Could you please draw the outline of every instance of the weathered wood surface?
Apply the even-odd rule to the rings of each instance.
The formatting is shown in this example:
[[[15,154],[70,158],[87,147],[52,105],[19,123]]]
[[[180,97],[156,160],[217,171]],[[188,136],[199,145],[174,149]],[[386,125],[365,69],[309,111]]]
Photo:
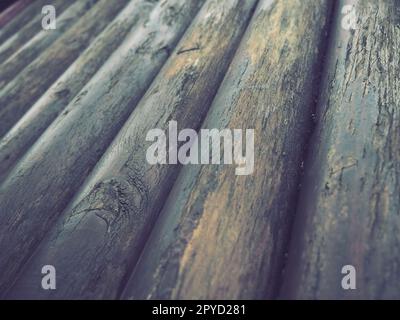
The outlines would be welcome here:
[[[147,6],[152,6],[152,4],[144,0],[132,0],[115,19],[93,42],[68,69],[29,110],[21,119],[0,141],[0,183],[19,159],[38,138],[43,132],[76,95],[121,43],[130,30],[140,22],[140,15],[144,15]]]
[[[35,45],[38,46],[37,42],[40,40],[43,46],[36,49],[29,55],[23,55],[19,52],[19,62],[13,74],[16,75],[22,68],[22,67],[27,65],[40,53],[43,48],[47,46],[61,34],[65,31],[66,28],[74,22],[79,16],[70,15],[69,20],[64,16],[62,19],[62,12],[75,2],[74,1],[56,0],[47,1],[47,4],[51,4],[56,8],[57,26],[56,30],[47,31],[43,30],[41,21],[43,17],[41,10],[38,11],[29,23],[22,28],[14,35],[1,44],[0,49],[0,61],[1,65],[0,80],[0,88],[11,79],[5,77],[3,69],[5,65],[10,66],[15,63],[16,58],[14,55],[13,59],[7,60],[9,58],[24,46],[24,52],[31,46]],[[81,14],[78,10],[75,14]]]
[[[42,8],[49,0],[33,0],[31,4],[11,21],[4,26],[0,30],[0,43],[2,43],[15,34],[22,28],[31,21],[34,16],[41,13]]]
[[[6,270],[0,276],[0,290],[9,286],[12,279],[60,214],[91,170],[107,148],[166,61],[170,53],[200,8],[202,1],[194,0],[149,1],[155,7],[150,11],[144,6],[140,23],[127,37],[121,45],[96,74],[64,110],[23,158],[0,187],[0,252],[0,270]],[[102,295],[115,294],[115,288],[103,288]],[[67,293],[69,289],[65,287],[58,292]],[[38,288],[33,285],[32,290]]]
[[[204,118],[250,18],[257,0],[208,0],[164,67],[155,80],[78,195],[65,212],[61,221],[39,249],[28,265],[24,274],[13,289],[11,296],[21,298],[117,298],[140,253],[148,233],[180,169],[179,165],[162,165],[152,166],[146,160],[146,147],[151,146],[146,140],[147,131],[154,128],[168,129],[168,119],[177,119],[179,128],[198,128]],[[63,285],[53,292],[41,290],[36,274],[43,261],[53,264],[57,269],[58,277],[62,278]]]
[[[275,1],[264,0],[260,2],[258,9],[204,123],[203,128],[255,129],[255,171],[247,176],[237,176],[233,165],[209,166],[192,166],[184,168],[158,220],[135,271],[126,288],[123,298],[138,299],[258,299],[275,297],[279,286],[292,218],[294,213],[300,168],[307,138],[309,133],[315,88],[331,9],[330,2],[324,0],[303,2],[287,0]]]
[[[339,1],[325,79],[318,110],[318,124],[312,140],[300,201],[294,237],[290,252],[286,283],[282,294],[285,298],[318,299],[339,299],[356,298],[371,299],[400,299],[400,226],[399,222],[400,194],[399,174],[400,170],[400,2],[393,0],[379,1],[365,0],[361,1]],[[356,30],[344,30],[341,26],[342,17],[340,10],[344,5],[355,3],[359,23]],[[343,290],[341,284],[344,276],[341,272],[344,265],[353,265],[356,270],[356,290]]]
[[[7,9],[0,13],[0,28],[4,27],[5,25],[18,15],[28,6],[34,1],[32,0],[19,0],[7,8]]]
[[[400,298],[398,236],[400,153],[399,81],[400,3],[394,0],[328,0],[306,1],[294,0],[226,1],[208,0],[216,10],[208,17],[203,11],[177,47],[176,43],[202,4],[193,0],[191,9],[182,9],[183,0],[130,0],[143,3],[135,14],[142,17],[130,27],[100,33],[96,27],[87,30],[85,46],[81,39],[71,61],[59,53],[58,62],[49,66],[58,74],[47,82],[35,78],[45,78],[50,71],[38,63],[28,76],[37,84],[23,91],[29,82],[21,87],[23,107],[14,121],[25,115],[0,143],[0,235],[0,296],[8,298],[167,298],[294,298],[299,299]],[[166,129],[170,120],[177,120],[179,127],[256,129],[255,172],[250,176],[235,176],[236,165],[198,165],[181,168],[177,165],[150,166],[146,161],[146,133],[153,128]],[[0,29],[1,44],[32,22],[33,10],[28,20],[24,14],[33,4]],[[55,264],[57,272],[57,291],[41,290],[41,267],[46,264]],[[351,264],[356,270],[356,290],[342,290],[342,267]],[[343,7],[354,4],[359,23],[353,31]],[[258,8],[243,38],[241,34],[248,22],[239,15],[251,14],[250,4],[257,4]],[[333,14],[328,48],[324,37],[329,13]],[[58,46],[58,52],[77,45],[71,32],[69,40]],[[226,14],[220,8],[241,6],[248,8]],[[199,28],[199,19],[213,20]],[[0,109],[8,107],[8,102],[0,104]],[[322,68],[325,77],[317,79]],[[321,60],[325,48],[329,54]],[[159,16],[169,11],[165,20]],[[240,38],[242,42],[234,56]]]
[[[0,91],[0,137],[2,137],[23,115],[69,66],[89,45],[92,41],[109,23],[129,0],[91,0],[97,3],[97,4],[45,51],[20,73]]]

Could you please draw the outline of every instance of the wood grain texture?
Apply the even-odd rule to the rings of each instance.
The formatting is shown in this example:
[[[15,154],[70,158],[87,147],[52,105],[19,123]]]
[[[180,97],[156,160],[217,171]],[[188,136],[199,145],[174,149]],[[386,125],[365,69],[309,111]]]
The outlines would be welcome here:
[[[89,45],[117,14],[129,0],[115,0],[111,1],[103,0],[91,0],[97,4],[88,12],[71,28],[66,32],[44,52],[29,65],[0,91],[0,137],[2,137],[23,115],[69,66]]]
[[[14,66],[15,70],[12,75],[16,76],[22,68],[27,65],[46,47],[65,31],[65,29],[79,18],[80,11],[75,12],[78,16],[72,14],[68,17],[62,14],[64,10],[68,9],[75,1],[53,0],[46,3],[54,6],[56,10],[57,27],[56,30],[42,30],[42,21],[43,15],[40,9],[32,18],[31,21],[22,28],[5,42],[0,45],[0,88],[4,86],[11,79],[10,75],[6,76],[3,70],[6,66],[10,68],[16,64],[15,59],[18,59],[18,65]],[[13,55],[18,55],[18,58],[14,56],[12,59],[8,59]],[[31,53],[28,55],[27,51],[29,48]],[[23,54],[18,50],[22,50]]]
[[[0,252],[0,269],[5,271],[0,276],[0,292],[5,292],[1,288],[8,287],[12,279],[66,206],[78,188],[114,138],[167,59],[170,53],[198,11],[203,1],[193,0],[157,0],[149,2],[155,7],[150,11],[148,6],[144,7],[139,25],[129,34],[121,45],[96,74],[56,119],[19,163],[0,187]],[[99,288],[99,295],[115,295],[116,288]],[[56,292],[68,292],[68,288],[65,288]],[[38,282],[31,289],[37,289]],[[89,287],[85,294],[91,294]],[[117,3],[112,1],[113,7]],[[71,286],[70,290],[77,289]]]
[[[42,8],[49,0],[32,0],[30,5],[18,15],[10,22],[0,29],[0,43],[4,42],[10,37],[17,33],[21,29],[33,19],[31,18],[37,15],[40,15]]]
[[[4,59],[4,63],[0,65],[0,87],[3,87],[19,74],[19,72],[28,65],[62,35],[86,12],[91,9],[92,5],[94,4],[93,0],[84,0],[73,2],[62,0],[52,2],[57,11],[57,24],[55,30],[41,30],[41,21],[35,22],[40,25],[40,30],[32,36],[30,36],[16,52],[13,48],[5,48],[5,51],[2,51],[3,47],[0,47],[0,61]],[[64,12],[60,12],[62,7],[66,7],[68,3],[69,6]]]
[[[234,165],[219,165],[189,166],[183,169],[164,207],[135,270],[123,294],[123,298],[134,299],[252,299],[273,298],[277,293],[293,215],[302,158],[310,126],[315,87],[331,8],[330,1],[275,1],[265,0],[260,2],[259,6],[206,119],[203,128],[255,130],[255,172],[247,176],[236,176]]]
[[[317,127],[313,137],[301,194],[294,239],[291,248],[286,282],[282,293],[283,297],[307,299],[346,299],[351,298],[374,299],[400,299],[400,283],[400,185],[399,181],[400,165],[400,63],[399,59],[400,45],[400,2],[392,0],[380,1],[339,1],[329,57],[326,68],[326,77],[319,104]],[[344,30],[341,26],[341,7],[348,4],[355,4],[359,22],[356,30]],[[345,264],[356,267],[356,290],[343,290],[340,283],[345,275],[340,272]]]
[[[147,235],[180,169],[179,165],[162,165],[152,166],[146,162],[146,150],[150,143],[146,141],[147,132],[154,128],[167,128],[169,118],[178,120],[180,128],[198,128],[205,115],[223,77],[251,15],[257,0],[208,0],[162,70],[81,190],[75,200],[71,203],[54,231],[46,238],[12,291],[10,297],[30,298],[116,298],[139,255]],[[55,265],[64,285],[55,291],[47,292],[39,289],[36,275],[37,269],[45,261]],[[174,10],[177,14],[179,6],[176,5]],[[174,1],[178,4],[186,1]]]
[[[17,16],[27,7],[34,1],[32,0],[18,0],[10,6],[7,9],[0,13],[0,28],[2,28],[14,18]]]
[[[38,138],[58,115],[79,92],[95,73],[104,63],[107,59],[117,48],[131,29],[139,25],[140,21],[140,15],[145,15],[146,7],[151,7],[152,3],[145,0],[132,0],[127,6],[115,19],[93,42],[68,69],[42,96],[17,123],[0,141],[0,181],[2,181],[19,159]]]

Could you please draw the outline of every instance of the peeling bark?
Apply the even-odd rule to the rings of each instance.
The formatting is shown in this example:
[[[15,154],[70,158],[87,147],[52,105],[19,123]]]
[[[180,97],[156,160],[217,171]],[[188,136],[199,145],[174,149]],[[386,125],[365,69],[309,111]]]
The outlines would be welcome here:
[[[257,0],[209,0],[205,5],[127,122],[93,172],[75,199],[65,212],[64,217],[39,249],[27,267],[23,275],[14,288],[10,296],[25,298],[117,298],[130,272],[140,253],[147,235],[173,184],[180,168],[179,165],[161,165],[151,166],[146,160],[146,148],[151,144],[145,140],[148,130],[155,128],[167,128],[169,120],[177,119],[181,128],[191,127],[197,129],[201,123],[224,75],[252,13]],[[38,291],[36,271],[43,261],[51,262],[56,266],[58,274],[63,280],[64,285],[53,292]],[[174,15],[181,15],[178,5],[170,8]],[[150,48],[144,43],[139,52],[147,52]],[[169,24],[177,18],[159,20]],[[164,45],[160,50],[166,50]]]
[[[312,140],[299,206],[294,238],[292,242],[286,280],[282,296],[291,298],[312,299],[400,299],[400,222],[399,218],[400,198],[399,174],[400,170],[400,60],[400,3],[394,0],[378,1],[368,0],[338,2],[335,27],[326,68],[326,77],[318,108],[318,124]],[[341,26],[341,9],[343,5],[355,3],[359,21],[357,30],[344,30]],[[341,272],[344,265],[353,265],[356,269],[356,290],[343,290],[341,283],[344,276]]]

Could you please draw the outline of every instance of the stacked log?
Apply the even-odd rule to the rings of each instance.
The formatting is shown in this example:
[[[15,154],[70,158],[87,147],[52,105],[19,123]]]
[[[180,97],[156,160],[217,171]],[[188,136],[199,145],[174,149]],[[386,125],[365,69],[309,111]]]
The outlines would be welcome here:
[[[51,125],[12,171],[0,187],[0,252],[0,269],[4,271],[0,276],[0,292],[4,293],[29,257],[61,213],[81,184],[107,148],[166,61],[170,53],[190,23],[202,4],[199,0],[152,1],[155,9],[144,11],[140,21],[114,53]],[[118,2],[106,0],[101,2],[106,9],[108,3],[115,7]],[[106,293],[114,292],[109,288]],[[70,50],[68,45],[64,51]]]
[[[2,28],[8,23],[14,19],[17,16],[27,7],[31,4],[32,0],[18,0],[18,1],[8,7],[7,9],[0,13],[0,27]]]
[[[208,0],[172,54],[170,58],[90,176],[53,231],[44,241],[25,269],[24,273],[11,292],[9,297],[28,298],[87,298],[94,299],[118,297],[133,266],[138,258],[149,231],[170,190],[180,169],[180,165],[152,165],[146,161],[146,148],[151,144],[146,141],[147,132],[154,128],[168,129],[168,120],[178,120],[180,128],[199,128],[221,82],[257,2],[256,0]],[[37,273],[44,261],[55,266],[63,284],[51,292],[41,290]],[[177,18],[168,16],[157,20],[169,24]],[[139,47],[139,52],[147,52],[153,48],[148,45]],[[185,1],[176,1],[174,12],[178,9]],[[165,28],[157,24],[157,30],[163,30],[161,37],[165,38]],[[135,74],[142,75],[142,70],[136,70]],[[89,154],[88,149],[82,154]],[[108,111],[107,116],[114,113]],[[160,50],[165,51],[165,45]]]
[[[330,52],[326,68],[326,76],[318,107],[317,127],[312,140],[300,200],[294,236],[291,247],[286,280],[282,296],[288,298],[315,299],[399,299],[400,267],[400,226],[399,222],[400,192],[399,174],[400,170],[400,63],[398,55],[400,51],[400,14],[397,0],[378,1],[369,0],[361,1],[343,0],[338,2]],[[355,10],[356,18],[351,24],[342,13],[344,7]]]
[[[132,0],[127,6],[93,42],[65,72],[42,96],[17,123],[0,141],[0,181],[4,180],[6,176],[19,159],[39,137],[58,115],[72,100],[121,43],[130,30],[134,28],[141,20],[139,19],[140,15],[147,16],[147,11],[153,7],[152,3],[144,0]]]
[[[245,37],[207,116],[203,129],[254,129],[254,172],[248,175],[237,175],[235,166],[229,165],[209,166],[189,166],[184,168],[164,207],[136,268],[123,294],[123,298],[134,299],[259,299],[276,297],[280,284],[292,219],[295,209],[301,164],[310,128],[314,102],[314,89],[317,85],[331,7],[330,1],[272,1],[266,0],[261,2]]]
[[[129,0],[93,0],[99,2],[44,52],[31,63],[0,91],[0,139],[10,129],[37,100],[75,60],[89,45],[95,37],[99,34],[127,3]]]
[[[77,20],[82,11],[78,9],[72,10],[68,7],[75,2],[60,0],[54,0],[50,3],[56,8],[56,14],[57,28],[54,30],[42,30],[42,25],[41,20],[43,17],[41,9],[37,11],[31,21],[22,28],[0,46],[0,55],[1,69],[12,64],[15,64],[15,56],[10,60],[6,60],[15,54],[19,54],[18,61],[23,66],[15,68],[13,75],[15,76],[21,69],[32,61],[35,53],[38,55],[40,52],[39,48],[31,51],[35,52],[28,55],[22,56],[20,52],[16,52],[21,49],[25,51],[31,47],[38,46],[37,42],[43,43],[41,49],[45,48],[56,39],[59,35],[63,33],[67,27]],[[7,79],[1,70],[0,75],[0,87],[3,87],[10,79],[8,75]],[[71,13],[66,16],[61,14],[66,10]],[[77,7],[77,3],[76,5],[71,7]]]
[[[0,298],[30,299],[399,299],[400,261],[399,211],[400,205],[400,59],[400,7],[397,0],[313,0],[117,0],[51,1],[57,8],[59,30],[40,32],[41,9],[48,1],[19,1],[0,17]],[[56,267],[57,290],[43,290],[41,272],[45,265]]]
[[[0,43],[2,43],[15,34],[32,20],[32,17],[36,16],[41,13],[42,7],[48,3],[48,0],[32,0],[30,5],[24,10],[3,27],[0,30]]]

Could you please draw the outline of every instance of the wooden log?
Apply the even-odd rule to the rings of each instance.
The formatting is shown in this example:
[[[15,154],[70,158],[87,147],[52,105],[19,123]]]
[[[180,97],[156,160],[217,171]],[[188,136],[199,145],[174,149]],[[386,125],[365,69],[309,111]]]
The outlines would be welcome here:
[[[0,29],[0,43],[5,42],[8,38],[16,33],[32,20],[35,15],[41,14],[42,7],[48,3],[48,0],[33,0],[31,4],[11,21],[6,25]]]
[[[25,298],[116,298],[125,284],[126,277],[130,272],[138,257],[148,233],[180,169],[180,165],[150,165],[146,160],[146,148],[150,143],[146,141],[147,132],[154,128],[168,128],[168,119],[179,119],[180,128],[199,127],[217,90],[256,4],[257,0],[208,0],[168,61],[90,177],[76,199],[71,204],[59,224],[45,241],[14,288],[11,296]],[[51,292],[38,289],[37,267],[44,261],[54,264],[64,285]]]
[[[51,4],[56,8],[57,18],[57,28],[54,30],[42,30],[42,25],[41,20],[43,16],[40,10],[33,16],[31,21],[6,41],[0,46],[0,87],[2,87],[16,75],[21,69],[27,65],[45,48],[50,44],[78,19],[80,14],[83,12],[82,9],[78,10],[76,2],[72,7],[76,9],[71,11],[70,7],[75,1],[53,0]],[[8,66],[8,70],[14,70],[11,75],[6,75],[3,69]],[[67,15],[63,14],[66,9],[70,13]],[[29,54],[26,52],[29,48]],[[13,55],[12,59],[8,59]],[[19,63],[17,65],[15,60]]]
[[[0,28],[2,28],[15,17],[19,15],[27,6],[31,4],[33,0],[18,0],[18,1],[14,3],[5,10],[4,11],[0,13]]]
[[[0,276],[0,292],[6,292],[1,288],[8,288],[12,279],[48,231],[118,132],[167,59],[171,50],[176,44],[200,8],[202,1],[194,0],[149,1],[155,8],[150,12],[144,11],[139,24],[128,36],[107,62],[84,87],[23,158],[0,187],[0,252],[0,269],[5,271]],[[104,295],[115,294],[116,288],[105,288]],[[30,186],[33,182],[35,186],[34,191]]]
[[[27,36],[27,32],[21,30],[17,37],[13,37],[0,47],[0,61],[5,61],[0,66],[0,87],[3,87],[15,77],[17,76],[19,72],[36,58],[56,40],[86,12],[92,7],[93,0],[88,0],[72,2],[67,2],[63,0],[59,0],[53,2],[58,14],[57,19],[57,28],[54,30],[41,30],[41,21],[31,21],[40,26],[34,34]],[[68,6],[63,13],[60,12],[62,7]],[[33,28],[28,25],[27,27]]]
[[[378,1],[343,1],[338,2],[331,46],[326,68],[326,76],[318,108],[317,127],[313,137],[301,194],[294,236],[290,252],[288,269],[282,297],[308,299],[400,299],[399,231],[400,189],[399,179],[400,171],[400,62],[398,56],[400,49],[400,5],[396,0]],[[355,267],[356,290],[343,290],[342,279],[354,271],[341,270],[348,265]],[[345,5],[354,5],[358,21],[355,29],[346,30],[351,26],[341,11]],[[351,283],[345,279],[345,284]]]
[[[71,27],[85,12],[89,11],[94,3],[93,0],[77,1],[69,7],[61,14],[57,17],[57,28],[51,31],[43,30],[36,35],[9,58],[0,66],[0,87],[3,87],[19,74],[18,73],[50,46],[55,41]],[[56,7],[58,12],[62,4],[71,3],[64,0],[57,1],[52,4]],[[0,49],[0,62],[2,57],[1,47]],[[7,50],[3,53],[7,54]]]
[[[71,101],[121,43],[130,30],[140,22],[139,15],[144,15],[146,8],[150,6],[148,2],[144,0],[132,0],[129,4],[116,18],[93,42],[68,69],[29,110],[21,119],[0,141],[0,181],[1,183],[20,157],[29,149],[44,131],[58,115]]]
[[[113,1],[101,0],[92,0],[97,2],[97,4],[45,51],[29,65],[5,87],[0,92],[0,138],[14,125],[37,100],[89,45],[92,41],[109,23],[129,0],[117,0]]]
[[[253,299],[274,298],[279,287],[292,218],[294,214],[300,168],[310,126],[315,88],[325,41],[326,28],[329,23],[331,2],[324,0],[303,2],[290,0],[280,1],[263,0],[260,4],[203,125],[204,129],[253,129],[255,134],[254,163],[254,172],[249,175],[237,176],[236,167],[231,165],[214,166],[210,165],[184,167],[162,211],[133,274],[126,287],[122,297],[129,299]]]

